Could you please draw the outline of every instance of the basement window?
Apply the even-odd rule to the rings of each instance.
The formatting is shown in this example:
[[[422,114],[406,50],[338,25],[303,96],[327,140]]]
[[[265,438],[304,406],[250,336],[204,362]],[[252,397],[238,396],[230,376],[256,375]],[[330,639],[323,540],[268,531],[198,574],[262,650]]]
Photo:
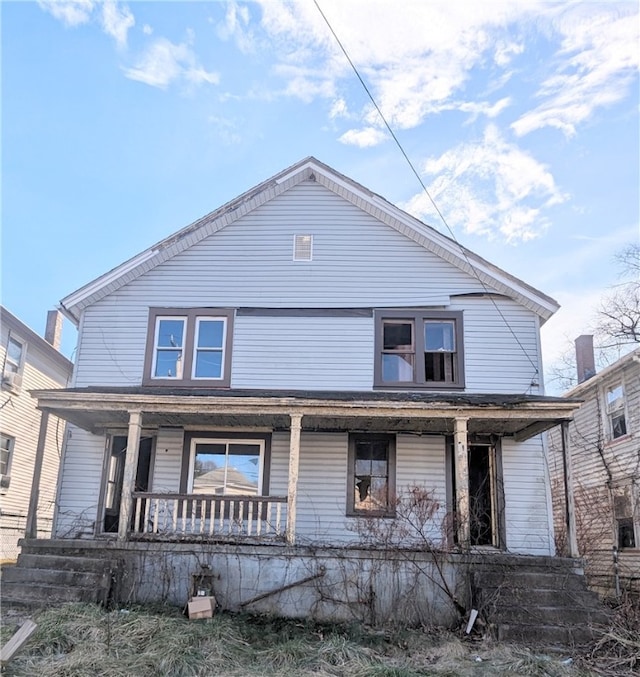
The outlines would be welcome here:
[[[294,236],[293,257],[293,261],[312,261],[313,245],[313,235],[303,235],[297,234]]]

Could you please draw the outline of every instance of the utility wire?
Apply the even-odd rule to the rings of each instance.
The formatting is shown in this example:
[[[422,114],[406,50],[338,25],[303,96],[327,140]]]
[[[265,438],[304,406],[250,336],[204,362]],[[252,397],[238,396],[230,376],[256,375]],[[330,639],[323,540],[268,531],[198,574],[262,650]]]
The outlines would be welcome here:
[[[326,16],[318,4],[317,0],[313,0],[315,5],[337,43],[369,98],[392,138],[403,156],[451,237],[451,238],[459,248],[462,255],[491,301],[501,318],[535,371],[533,379],[539,372],[538,367],[525,348],[492,296],[490,291],[480,277],[476,268],[469,259],[465,249],[459,242],[444,216],[431,195],[422,179],[381,110],[372,94]]]

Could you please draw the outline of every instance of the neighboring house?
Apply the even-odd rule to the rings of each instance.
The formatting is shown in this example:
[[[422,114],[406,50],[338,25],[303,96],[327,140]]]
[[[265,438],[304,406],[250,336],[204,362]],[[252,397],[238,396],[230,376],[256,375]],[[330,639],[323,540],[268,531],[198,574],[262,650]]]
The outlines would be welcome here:
[[[558,308],[554,300],[486,261],[316,159],[308,157],[66,297],[60,308],[79,328],[78,356],[72,388],[37,392],[39,406],[71,423],[64,447],[54,530],[58,548],[68,543],[127,561],[127,599],[185,599],[191,571],[204,562],[218,573],[216,595],[232,608],[248,604],[245,599],[311,577],[333,582],[351,566],[382,567],[374,547],[408,547],[419,553],[438,551],[550,556],[555,553],[550,485],[541,432],[570,418],[577,403],[543,395],[539,328]],[[329,583],[315,600],[268,599],[282,611],[323,613],[356,591],[328,591]],[[389,578],[378,592],[370,582],[366,594],[382,602],[393,590]]]
[[[607,593],[630,588],[640,589],[640,347],[595,374],[592,336],[581,336],[576,340],[579,384],[566,393],[566,397],[584,400],[568,429],[571,454],[570,458],[579,552],[587,559],[587,575],[593,587]],[[564,539],[564,468],[561,437],[557,429],[549,432],[550,461],[557,532],[562,546]]]
[[[61,448],[64,437],[65,421],[54,418],[49,419],[47,427],[41,428],[42,415],[29,391],[33,389],[63,388],[69,385],[72,373],[72,364],[58,350],[62,321],[62,317],[56,310],[49,314],[45,339],[39,336],[6,309],[0,306],[0,363],[2,367],[0,394],[0,555],[1,561],[15,560],[18,554],[18,540],[25,535],[30,503],[38,508],[38,521],[32,533],[44,537],[50,534]]]

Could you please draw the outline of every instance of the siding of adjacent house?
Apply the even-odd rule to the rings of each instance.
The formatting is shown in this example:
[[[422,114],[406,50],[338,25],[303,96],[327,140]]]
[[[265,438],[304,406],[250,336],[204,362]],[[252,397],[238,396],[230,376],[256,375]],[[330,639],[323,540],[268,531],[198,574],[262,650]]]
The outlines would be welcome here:
[[[621,549],[618,553],[621,586],[630,585],[640,588],[640,365],[629,355],[611,368],[581,385],[575,395],[584,401],[569,427],[569,439],[572,463],[579,549],[587,560],[587,572],[594,587],[610,592],[614,589],[614,572],[613,549],[617,539],[610,487],[622,483],[635,483],[638,502],[636,506],[636,548]],[[564,514],[564,476],[560,430],[551,430],[548,437],[555,525],[560,547],[564,544],[565,535]],[[608,420],[604,404],[606,389],[623,382],[625,391],[627,435],[612,441],[608,428]]]
[[[26,352],[20,391],[13,392],[3,387],[0,391],[0,432],[15,439],[10,469],[10,482],[8,487],[0,489],[1,518],[0,525],[0,559],[14,560],[18,553],[18,539],[24,537],[32,484],[35,459],[40,428],[41,414],[29,392],[33,389],[52,389],[65,386],[70,378],[70,363],[66,368],[57,361],[52,361],[48,354],[54,348],[43,349],[26,334],[2,321],[0,335],[0,372],[4,366],[9,332],[19,340],[25,342]],[[55,417],[50,417],[48,426],[42,467],[38,506],[38,535],[44,537],[50,533],[54,506],[59,463],[65,431],[65,423]]]

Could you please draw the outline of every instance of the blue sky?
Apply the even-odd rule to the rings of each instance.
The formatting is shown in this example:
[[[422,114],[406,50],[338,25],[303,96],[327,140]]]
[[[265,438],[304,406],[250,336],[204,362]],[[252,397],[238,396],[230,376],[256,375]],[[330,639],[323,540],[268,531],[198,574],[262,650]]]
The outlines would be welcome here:
[[[47,313],[60,299],[135,254],[300,159],[311,154],[447,233],[375,111],[312,0],[293,2],[69,2],[2,2],[2,304],[41,334]],[[619,281],[613,254],[639,237],[639,24],[637,2],[463,2],[368,0],[317,0],[460,242],[558,300],[563,308],[542,328],[545,364],[549,367],[572,339],[590,329],[602,290]],[[76,333],[66,321],[62,351],[71,357]]]

